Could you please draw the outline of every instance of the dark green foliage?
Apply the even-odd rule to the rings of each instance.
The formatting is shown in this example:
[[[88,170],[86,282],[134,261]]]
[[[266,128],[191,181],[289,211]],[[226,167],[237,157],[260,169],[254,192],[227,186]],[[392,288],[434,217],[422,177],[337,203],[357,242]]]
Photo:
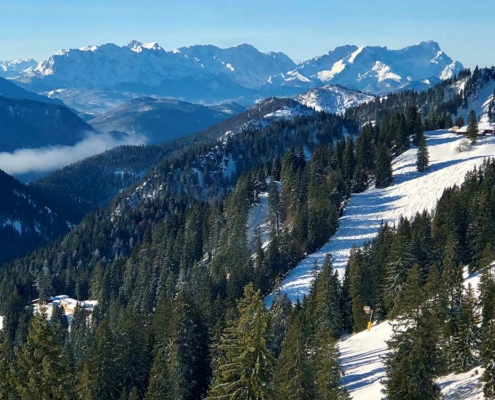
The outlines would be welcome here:
[[[375,180],[376,188],[383,188],[389,186],[392,182],[392,171],[391,160],[388,149],[385,145],[381,145],[378,149],[376,161]]]
[[[440,389],[435,382],[441,363],[441,354],[439,346],[439,339],[441,335],[439,320],[427,303],[427,297],[420,285],[420,268],[416,266],[410,270],[401,296],[403,305],[407,305],[394,328],[394,334],[388,345],[391,352],[386,358],[387,377],[384,392],[389,400],[400,399],[440,399]]]
[[[426,138],[424,134],[422,134],[419,143],[417,153],[417,168],[419,172],[423,172],[428,169],[429,165],[429,156],[428,149],[426,143]]]
[[[276,396],[285,399],[293,399],[310,400],[316,398],[315,376],[315,366],[313,361],[308,354],[307,342],[305,338],[302,324],[296,316],[292,320],[279,358],[278,359],[274,379],[276,387]]]
[[[480,340],[481,338],[478,326],[479,320],[479,315],[477,311],[477,300],[474,294],[473,288],[469,285],[467,290],[463,296],[460,305],[459,312],[457,317],[458,330],[453,337],[453,366],[456,371],[460,372],[464,372],[468,371],[479,364],[479,360]]]
[[[474,111],[475,110],[471,110],[468,117],[469,121],[468,127],[466,133],[467,137],[474,143],[476,141],[478,134],[478,124],[477,117]]]
[[[221,337],[218,347],[218,353],[217,358],[214,362],[215,368],[209,392],[207,398],[212,399],[222,398],[237,399],[271,399],[273,395],[272,377],[273,369],[273,359],[267,347],[268,339],[268,327],[269,315],[265,308],[259,291],[255,292],[251,283],[245,289],[243,298],[238,301],[237,308],[239,316],[230,322]]]
[[[74,397],[74,387],[75,381],[69,358],[63,348],[59,337],[47,321],[44,315],[36,315],[30,325],[27,341],[15,349],[15,361],[11,381],[14,389],[22,399],[65,399]]]

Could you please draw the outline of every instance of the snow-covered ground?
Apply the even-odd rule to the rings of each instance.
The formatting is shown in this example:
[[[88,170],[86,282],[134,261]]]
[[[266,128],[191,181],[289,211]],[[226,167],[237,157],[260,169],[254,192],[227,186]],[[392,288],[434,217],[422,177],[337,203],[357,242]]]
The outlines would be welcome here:
[[[338,85],[325,85],[325,86],[314,89],[295,97],[296,100],[305,106],[313,108],[317,111],[324,111],[330,113],[343,114],[346,109],[374,100],[375,96],[351,90]]]
[[[449,187],[462,184],[466,173],[482,163],[485,157],[495,157],[495,136],[479,137],[478,144],[469,151],[460,153],[455,149],[465,137],[444,131],[426,132],[430,161],[430,167],[427,172],[419,173],[416,169],[416,149],[412,148],[398,157],[393,162],[394,181],[391,186],[383,189],[371,188],[360,194],[353,194],[341,219],[338,231],[319,251],[308,256],[286,275],[281,285],[281,290],[286,293],[292,301],[302,297],[308,293],[313,278],[311,271],[316,259],[317,265],[322,266],[326,254],[331,253],[334,266],[342,276],[353,245],[360,246],[375,237],[382,221],[392,224],[398,222],[400,216],[411,218],[418,212],[434,209],[444,190]],[[271,305],[273,294],[266,298],[267,307]]]
[[[341,383],[345,385],[353,400],[378,400],[383,398],[381,391],[383,387],[381,382],[386,376],[386,369],[383,361],[388,351],[386,341],[390,340],[392,333],[392,326],[387,320],[373,327],[370,331],[364,331],[346,338],[339,342],[339,347],[341,354],[341,363],[344,373]],[[452,374],[439,378],[437,382],[442,390],[442,398],[448,400],[467,400],[484,399],[481,386],[479,380],[483,373],[483,368],[477,367],[472,370],[461,374]]]

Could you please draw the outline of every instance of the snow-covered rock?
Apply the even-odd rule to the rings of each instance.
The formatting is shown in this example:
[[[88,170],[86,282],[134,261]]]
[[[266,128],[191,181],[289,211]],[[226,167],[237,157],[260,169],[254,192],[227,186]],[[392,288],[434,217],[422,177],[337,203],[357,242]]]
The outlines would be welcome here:
[[[0,77],[8,78],[12,78],[24,75],[29,72],[37,66],[38,62],[33,59],[20,59],[22,60],[4,61],[0,61]]]
[[[354,107],[367,102],[372,101],[375,97],[367,94],[347,89],[342,86],[329,84],[309,91],[295,97],[296,100],[305,106],[313,108],[317,111],[324,111],[330,113],[335,113],[340,114],[344,113],[347,108]]]
[[[453,60],[442,51],[438,43],[431,40],[397,50],[391,50],[386,47],[374,46],[359,47],[353,46],[347,46],[339,47],[325,55],[301,62],[295,70],[280,76],[270,78],[265,85],[265,90],[272,92],[291,84],[290,80],[294,76],[298,76],[300,82],[304,81],[307,86],[320,86],[327,83],[339,84],[351,89],[355,89],[378,94],[390,92],[410,87],[417,88],[426,88],[437,79],[442,80],[449,78],[463,69],[462,63]]]

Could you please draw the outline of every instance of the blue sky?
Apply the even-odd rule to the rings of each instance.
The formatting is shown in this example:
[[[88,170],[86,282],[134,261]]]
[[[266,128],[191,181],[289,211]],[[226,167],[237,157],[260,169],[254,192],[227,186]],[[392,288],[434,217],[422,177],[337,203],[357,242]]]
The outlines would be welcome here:
[[[134,39],[144,42],[156,41],[167,50],[182,46],[196,44],[214,44],[222,48],[248,42],[262,51],[282,51],[297,61],[323,54],[339,45],[347,44],[366,45],[384,45],[390,48],[399,48],[425,40],[437,40],[446,53],[467,66],[495,64],[495,20],[495,0],[476,0],[476,6],[472,6],[473,2],[457,0],[418,0],[406,2],[394,0],[350,0],[346,1],[320,0],[160,0],[0,0],[0,60],[34,57],[40,61],[62,48],[71,48],[111,42],[123,45]]]

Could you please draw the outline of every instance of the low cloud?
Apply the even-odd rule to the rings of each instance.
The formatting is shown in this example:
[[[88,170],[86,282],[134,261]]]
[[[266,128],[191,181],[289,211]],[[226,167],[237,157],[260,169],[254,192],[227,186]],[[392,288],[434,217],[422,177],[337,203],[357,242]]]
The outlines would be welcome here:
[[[12,175],[36,172],[47,172],[55,170],[83,159],[120,145],[139,144],[146,143],[146,138],[133,136],[118,139],[109,134],[96,134],[92,133],[87,136],[87,138],[73,146],[59,146],[31,149],[19,149],[12,153],[4,152],[0,153],[0,169]]]

